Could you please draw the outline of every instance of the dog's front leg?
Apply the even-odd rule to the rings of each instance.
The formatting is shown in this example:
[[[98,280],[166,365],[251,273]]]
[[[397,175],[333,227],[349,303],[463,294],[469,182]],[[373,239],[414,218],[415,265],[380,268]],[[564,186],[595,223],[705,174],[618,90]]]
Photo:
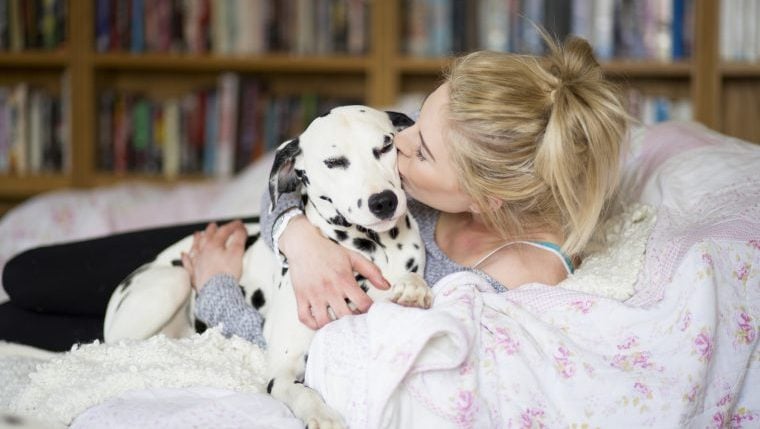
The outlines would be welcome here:
[[[283,402],[290,408],[294,415],[303,421],[308,429],[335,429],[344,427],[341,416],[327,405],[319,393],[303,384],[306,360],[306,350],[299,348],[291,342],[289,349],[283,349],[281,344],[268,344],[269,361],[272,377],[267,386],[267,392],[277,399]]]

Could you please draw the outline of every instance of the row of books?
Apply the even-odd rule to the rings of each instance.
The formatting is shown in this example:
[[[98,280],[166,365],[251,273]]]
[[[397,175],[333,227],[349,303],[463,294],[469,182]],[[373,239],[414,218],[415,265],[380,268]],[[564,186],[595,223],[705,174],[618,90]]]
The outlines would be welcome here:
[[[721,17],[720,44],[721,59],[729,61],[740,61],[755,62],[760,60],[760,0],[722,0],[720,8]]]
[[[27,83],[20,83],[11,87],[0,87],[0,174],[12,174],[16,175],[37,174],[44,172],[57,172],[68,170],[68,112],[68,107],[63,97],[38,88],[30,88]]]
[[[693,120],[693,112],[692,103],[689,98],[676,98],[659,95],[651,95],[645,94],[636,89],[630,89],[627,94],[628,110],[631,115],[645,125],[650,125],[671,120],[686,121]]]
[[[280,143],[301,133],[313,118],[337,105],[354,104],[359,100],[325,98],[312,94],[285,96],[272,94],[263,83],[255,79],[241,79],[238,74],[226,73],[219,76],[216,87],[196,89],[180,97],[161,100],[154,99],[147,95],[109,90],[99,93],[98,144],[98,166],[99,170],[119,172],[131,171],[161,174],[171,179],[180,174],[203,174],[216,177],[227,177],[240,170],[263,153],[277,147]]]
[[[367,51],[368,7],[367,0],[114,0],[96,0],[95,26],[96,48],[98,52],[116,51],[147,52],[175,52],[229,54],[257,54],[267,52],[290,52],[300,54],[319,54],[338,53],[361,54]]]
[[[68,0],[0,0],[0,51],[19,51],[29,49],[40,49],[51,50],[60,46],[66,40],[66,10]]]
[[[416,56],[440,56],[480,49],[541,55],[546,50],[533,22],[562,40],[570,33],[587,39],[595,49],[596,56],[601,60],[619,58],[677,60],[691,56],[693,36],[694,0],[456,0],[404,0],[405,16],[404,35],[406,53]]]

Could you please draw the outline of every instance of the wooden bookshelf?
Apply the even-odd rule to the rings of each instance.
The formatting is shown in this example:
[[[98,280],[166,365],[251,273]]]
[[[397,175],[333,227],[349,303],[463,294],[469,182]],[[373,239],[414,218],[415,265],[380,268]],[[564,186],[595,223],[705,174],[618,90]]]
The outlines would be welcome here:
[[[68,32],[65,48],[50,52],[0,52],[0,84],[24,81],[59,90],[61,76],[66,72],[70,79],[71,101],[71,169],[69,173],[22,177],[0,176],[0,213],[25,198],[47,191],[71,187],[85,188],[136,180],[172,184],[161,176],[132,173],[118,175],[98,171],[95,165],[96,145],[97,95],[106,87],[176,92],[200,82],[212,82],[219,73],[229,71],[260,76],[272,80],[275,91],[292,92],[319,87],[330,93],[360,95],[367,104],[382,107],[392,105],[404,91],[433,89],[451,58],[413,58],[401,52],[402,7],[399,0],[369,2],[369,51],[363,55],[302,56],[289,54],[271,54],[244,56],[165,54],[96,53],[94,38],[95,2],[91,0],[69,0],[67,23]],[[660,91],[670,91],[688,96],[692,100],[695,119],[722,132],[760,143],[758,100],[760,96],[760,64],[722,63],[719,59],[719,0],[701,0],[696,3],[694,46],[692,59],[682,62],[633,61],[611,61],[603,64],[604,71],[614,79]],[[199,175],[179,176],[179,181],[201,181],[207,179]]]

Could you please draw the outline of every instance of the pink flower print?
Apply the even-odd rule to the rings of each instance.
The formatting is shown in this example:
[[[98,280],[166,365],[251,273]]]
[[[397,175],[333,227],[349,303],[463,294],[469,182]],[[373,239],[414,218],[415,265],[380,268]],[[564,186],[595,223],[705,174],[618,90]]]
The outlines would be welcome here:
[[[724,415],[720,412],[716,412],[713,416],[712,420],[715,428],[722,428],[724,425]]]
[[[688,402],[693,402],[695,401],[700,390],[700,385],[696,384],[695,385],[694,384],[689,392],[689,393],[684,396],[684,399],[688,400]]]
[[[735,334],[735,343],[739,344],[750,345],[755,341],[756,337],[756,329],[754,325],[752,317],[745,312],[743,310],[739,315],[738,328]]]
[[[760,240],[749,240],[748,244],[758,250],[760,250]]]
[[[744,282],[747,280],[751,266],[747,263],[745,261],[734,273],[734,274],[739,281]]]
[[[707,253],[703,253],[702,255],[702,259],[705,264],[711,266],[712,268],[713,264],[713,260],[711,255]]]
[[[686,330],[691,324],[692,314],[691,312],[687,310],[684,315],[681,321],[681,324],[680,329],[682,332]]]
[[[732,400],[732,396],[730,392],[726,394],[725,394],[717,403],[716,405],[721,407],[725,405],[731,401]]]
[[[455,405],[457,412],[455,419],[459,425],[470,426],[477,408],[475,401],[475,395],[472,391],[466,390],[461,390],[455,399]]]
[[[628,355],[621,354],[615,355],[612,359],[612,366],[625,371],[630,371],[636,368],[645,369],[652,367],[654,365],[650,360],[650,352],[636,352]]]
[[[560,373],[564,378],[571,378],[575,373],[575,364],[568,358],[572,355],[569,350],[563,346],[559,346],[557,353],[554,357],[555,361],[555,366]]]
[[[617,349],[620,350],[627,350],[634,346],[638,345],[638,337],[634,335],[633,335],[629,337],[621,344],[617,345]]]
[[[517,353],[520,348],[520,344],[518,340],[512,338],[508,329],[502,328],[497,328],[495,333],[496,335],[496,342],[503,350],[507,355],[511,355]]]
[[[590,299],[584,300],[577,300],[570,303],[571,307],[572,307],[583,314],[588,314],[595,303],[595,301]]]
[[[640,394],[645,398],[651,399],[652,395],[651,391],[648,386],[640,382],[636,382],[634,385],[634,390]]]
[[[544,428],[546,427],[541,420],[544,416],[544,411],[539,409],[529,408],[524,411],[521,415],[521,428],[525,429]]]
[[[742,428],[744,422],[758,420],[758,414],[748,410],[744,407],[740,407],[731,417],[731,428]],[[753,424],[751,427],[755,427]]]
[[[711,358],[713,351],[713,342],[712,338],[709,333],[706,329],[702,329],[700,333],[695,339],[693,345],[696,352],[699,356],[700,361],[705,362],[709,362]]]

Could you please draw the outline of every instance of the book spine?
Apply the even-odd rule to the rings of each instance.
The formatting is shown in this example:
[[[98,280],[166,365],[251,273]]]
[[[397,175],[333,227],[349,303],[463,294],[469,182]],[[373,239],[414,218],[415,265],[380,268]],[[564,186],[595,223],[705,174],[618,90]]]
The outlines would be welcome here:
[[[236,74],[230,73],[225,73],[219,77],[219,102],[220,106],[219,129],[219,135],[217,152],[215,173],[220,177],[228,177],[232,174],[235,163],[234,159],[237,125],[238,96],[239,92],[239,78]]]

